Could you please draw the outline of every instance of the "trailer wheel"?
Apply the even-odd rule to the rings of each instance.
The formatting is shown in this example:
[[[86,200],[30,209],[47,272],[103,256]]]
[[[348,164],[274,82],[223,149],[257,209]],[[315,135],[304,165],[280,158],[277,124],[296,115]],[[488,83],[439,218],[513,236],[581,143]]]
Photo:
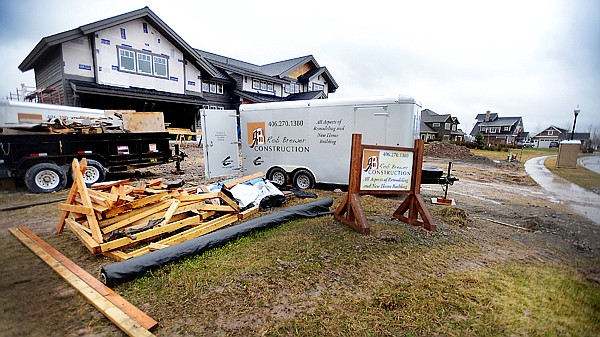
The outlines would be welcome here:
[[[26,173],[24,179],[26,185],[28,189],[35,193],[45,193],[58,191],[64,189],[67,183],[67,176],[63,169],[62,169],[57,165],[53,163],[39,163],[29,168]]]
[[[87,159],[87,166],[86,170],[83,174],[84,183],[85,182],[87,187],[89,187],[95,183],[104,181],[106,175],[106,171],[104,167],[98,162],[94,160]],[[70,175],[72,179],[74,178],[72,170],[71,169]]]
[[[293,184],[296,188],[303,189],[308,189],[313,187],[315,182],[315,178],[314,177],[309,171],[304,169],[300,169],[294,173],[292,180]]]
[[[286,171],[279,167],[274,167],[268,171],[267,178],[269,180],[275,184],[280,186],[284,186],[288,184],[288,177]]]

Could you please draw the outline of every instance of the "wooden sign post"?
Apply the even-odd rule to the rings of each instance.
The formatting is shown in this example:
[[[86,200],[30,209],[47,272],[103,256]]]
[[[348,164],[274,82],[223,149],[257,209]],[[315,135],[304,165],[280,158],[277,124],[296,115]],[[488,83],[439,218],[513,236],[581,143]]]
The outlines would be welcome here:
[[[408,194],[407,197],[392,215],[395,218],[412,225],[421,226],[428,230],[435,231],[436,225],[420,193],[421,176],[424,142],[419,139],[415,140],[414,148],[393,147],[389,146],[368,145],[362,144],[362,135],[353,133],[348,192],[340,205],[334,213],[335,218],[361,233],[370,234],[370,229],[360,202],[360,194]]]

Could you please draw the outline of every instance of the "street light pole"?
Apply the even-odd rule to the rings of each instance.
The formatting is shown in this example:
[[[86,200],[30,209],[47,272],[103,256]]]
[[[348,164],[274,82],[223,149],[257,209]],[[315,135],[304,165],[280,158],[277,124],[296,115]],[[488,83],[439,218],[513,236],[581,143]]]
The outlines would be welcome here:
[[[574,118],[573,127],[571,135],[570,140],[573,140],[573,138],[575,130],[576,123],[577,117],[580,112],[579,105],[577,105],[577,107],[574,111]]]

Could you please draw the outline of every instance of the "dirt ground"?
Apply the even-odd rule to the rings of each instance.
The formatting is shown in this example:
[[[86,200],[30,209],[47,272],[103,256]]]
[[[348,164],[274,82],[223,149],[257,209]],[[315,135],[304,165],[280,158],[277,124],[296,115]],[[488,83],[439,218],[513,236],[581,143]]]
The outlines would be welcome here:
[[[479,243],[482,253],[475,258],[460,260],[454,268],[473,269],[481,267],[492,261],[511,259],[542,262],[564,262],[589,267],[580,269],[590,280],[600,281],[600,228],[584,217],[573,212],[568,206],[546,196],[544,190],[528,177],[520,163],[496,163],[483,158],[471,157],[454,159],[425,157],[424,167],[436,167],[446,170],[449,160],[454,160],[454,173],[460,180],[449,188],[449,197],[455,199],[458,209],[468,216],[460,231],[441,222],[436,233],[425,233],[423,229],[415,228],[415,235],[465,236]],[[118,336],[123,334],[87,302],[44,263],[9,233],[8,227],[25,226],[96,277],[101,266],[111,263],[111,259],[91,255],[71,233],[56,234],[55,227],[59,214],[56,202],[43,205],[0,211],[0,262],[2,273],[0,280],[0,336]],[[191,145],[184,148],[190,157],[181,165],[186,174],[174,174],[174,165],[166,165],[118,175],[109,175],[108,179],[131,177],[138,179],[161,177],[166,180],[183,179],[188,187],[208,183],[204,180],[201,153],[197,147]],[[65,197],[68,191],[42,195],[29,193],[24,186],[18,186],[17,190],[0,192],[0,208]],[[423,185],[422,193],[426,200],[444,195],[439,185]],[[174,329],[169,322],[163,322],[155,334],[164,336]],[[330,196],[337,200],[344,195],[330,190],[319,190],[319,196]],[[527,231],[503,224],[525,227]],[[151,304],[147,304],[141,310],[148,310]],[[428,204],[432,210],[439,206]]]

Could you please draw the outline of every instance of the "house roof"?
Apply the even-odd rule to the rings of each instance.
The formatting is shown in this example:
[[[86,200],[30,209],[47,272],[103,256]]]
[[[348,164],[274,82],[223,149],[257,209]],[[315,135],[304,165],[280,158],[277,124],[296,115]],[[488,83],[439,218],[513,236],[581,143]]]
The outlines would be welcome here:
[[[328,92],[334,92],[339,87],[329,72],[326,67],[320,67],[312,55],[304,56],[292,59],[272,63],[264,65],[258,65],[228,57],[197,49],[195,50],[206,59],[213,63],[216,67],[261,79],[269,80],[277,83],[284,84],[289,83],[288,75],[295,69],[307,63],[311,63],[312,70],[302,75],[297,79],[301,82],[306,82],[319,75],[325,76],[329,83]]]
[[[541,135],[543,133],[550,130],[558,132],[560,134],[565,133],[565,134],[569,132],[567,131],[569,130],[558,127],[551,125],[545,129],[541,131],[532,137],[537,137]]]
[[[482,113],[484,114],[478,114],[475,118],[476,120],[484,122],[486,118],[486,113]],[[498,113],[490,113],[490,120],[493,120],[498,118]]]
[[[237,95],[241,97],[249,100],[256,103],[280,102],[285,101],[308,100],[324,98],[325,97],[322,91],[312,91],[300,93],[292,94],[285,97],[281,97],[267,94],[263,94],[245,91],[235,89],[234,92]]]
[[[429,133],[436,134],[437,132],[426,124],[425,123],[423,120],[421,120],[420,125],[420,133]]]
[[[511,126],[518,122],[518,121],[522,119],[521,117],[499,117],[494,120],[490,120],[489,122],[479,122],[478,125],[481,126],[492,127],[497,126],[495,127],[502,126]]]
[[[201,70],[204,70],[209,76],[219,78],[223,75],[211,64],[199,54],[153,12],[147,7],[143,8],[92,23],[67,31],[42,38],[39,42],[18,67],[23,72],[33,69],[37,62],[41,60],[47,51],[53,47],[80,37],[84,36],[137,19],[144,19],[149,23],[179,49],[183,52],[185,58]]]
[[[120,97],[140,99],[156,100],[159,97],[161,101],[167,102],[198,105],[207,102],[204,98],[194,95],[186,95],[160,91],[152,89],[139,88],[129,87],[127,88],[98,84],[94,82],[90,82],[77,80],[71,80],[71,86],[74,91],[80,94],[87,94],[102,95],[114,97]]]
[[[428,109],[425,109],[421,111],[421,120],[425,122],[426,123],[442,123],[447,122],[449,118],[450,119],[454,122],[458,123],[458,119],[455,117],[453,117],[449,114],[438,114]]]

